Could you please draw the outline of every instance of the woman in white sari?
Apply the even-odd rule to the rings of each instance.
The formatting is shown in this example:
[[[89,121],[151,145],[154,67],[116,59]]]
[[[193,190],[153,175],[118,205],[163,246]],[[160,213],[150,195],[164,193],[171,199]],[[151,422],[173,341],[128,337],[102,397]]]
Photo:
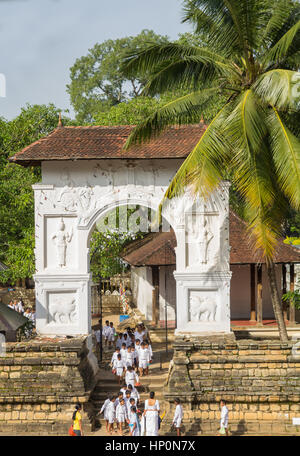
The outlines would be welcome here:
[[[145,423],[146,431],[145,429],[146,436],[158,436],[158,419],[160,411],[159,406],[159,401],[154,398],[155,394],[154,392],[150,392],[150,396],[148,400],[145,401],[145,407],[144,411]]]

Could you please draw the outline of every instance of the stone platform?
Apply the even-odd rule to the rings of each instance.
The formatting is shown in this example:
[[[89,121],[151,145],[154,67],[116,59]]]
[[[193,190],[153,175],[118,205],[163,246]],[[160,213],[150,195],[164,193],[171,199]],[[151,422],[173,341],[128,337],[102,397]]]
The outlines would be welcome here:
[[[88,400],[95,385],[95,378],[98,366],[94,364],[93,354],[90,348],[90,340],[85,337],[78,338],[64,339],[37,338],[27,342],[6,344],[6,352],[0,358],[0,424],[1,432],[13,435],[27,433],[41,433],[67,435],[67,431],[72,421],[72,416],[76,403],[80,402],[83,406],[83,418],[87,429],[89,420]]]
[[[277,341],[268,340],[262,341],[241,340],[235,341],[233,336],[225,337],[175,337],[173,362],[168,379],[164,389],[164,397],[173,406],[174,397],[180,397],[185,411],[184,422],[187,430],[191,428],[204,431],[213,432],[212,427],[217,429],[220,416],[219,402],[221,398],[226,400],[229,411],[229,420],[233,428],[241,433],[251,430],[254,434],[272,433],[277,434],[288,434],[300,435],[300,428],[293,424],[293,418],[300,417],[300,351],[294,342],[283,344]]]

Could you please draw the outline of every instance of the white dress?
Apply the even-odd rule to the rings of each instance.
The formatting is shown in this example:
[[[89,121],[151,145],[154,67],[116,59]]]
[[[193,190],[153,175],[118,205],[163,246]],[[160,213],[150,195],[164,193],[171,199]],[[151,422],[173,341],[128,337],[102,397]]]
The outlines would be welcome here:
[[[145,418],[146,432],[146,436],[158,436],[158,418],[159,402],[160,401],[156,400],[154,405],[150,406],[148,400],[146,400],[145,403],[145,412],[146,410]]]

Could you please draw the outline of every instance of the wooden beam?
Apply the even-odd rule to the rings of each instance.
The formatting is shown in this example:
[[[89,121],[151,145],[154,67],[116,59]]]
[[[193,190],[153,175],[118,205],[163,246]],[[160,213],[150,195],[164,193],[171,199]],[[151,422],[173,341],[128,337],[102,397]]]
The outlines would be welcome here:
[[[158,326],[159,316],[159,267],[157,266],[153,266],[152,269],[152,281],[154,288],[152,291],[152,322],[154,326]]]
[[[256,299],[255,280],[255,264],[250,264],[250,321],[256,321]]]
[[[282,295],[286,293],[287,289],[286,270],[286,264],[283,263],[282,266]],[[284,320],[287,321],[287,304],[286,302],[282,300],[282,304],[283,314]]]
[[[263,315],[262,296],[262,265],[258,265],[257,268],[257,324],[258,326],[262,326],[263,324]]]
[[[294,291],[295,289],[295,279],[294,264],[290,264],[290,291]],[[295,323],[295,307],[292,305],[290,305],[289,308],[289,319],[290,325],[296,324]]]

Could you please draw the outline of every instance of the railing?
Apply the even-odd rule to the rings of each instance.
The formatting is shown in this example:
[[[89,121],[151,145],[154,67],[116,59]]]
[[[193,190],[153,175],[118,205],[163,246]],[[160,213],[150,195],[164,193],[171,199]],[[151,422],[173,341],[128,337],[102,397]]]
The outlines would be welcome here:
[[[101,290],[103,310],[107,312],[111,307],[112,313],[119,313],[120,309],[120,298],[119,300],[120,295],[118,286],[112,285],[109,279],[101,281]],[[91,311],[92,315],[100,315],[100,301],[97,288],[99,284],[93,284],[91,287]],[[131,298],[131,291],[129,288],[125,288],[127,293]]]

